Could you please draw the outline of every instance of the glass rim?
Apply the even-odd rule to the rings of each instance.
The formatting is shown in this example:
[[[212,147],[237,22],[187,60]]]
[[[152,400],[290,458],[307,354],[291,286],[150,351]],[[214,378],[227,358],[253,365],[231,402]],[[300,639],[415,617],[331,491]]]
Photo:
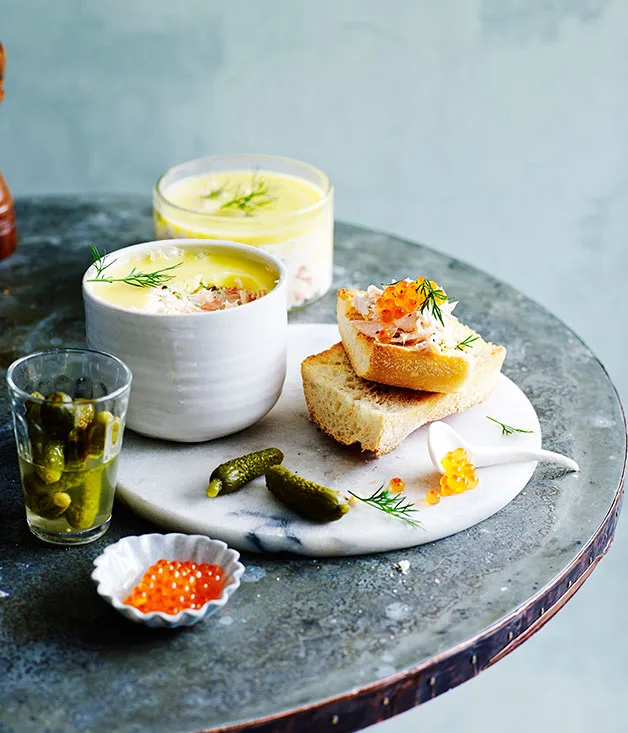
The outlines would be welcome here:
[[[184,214],[193,214],[202,218],[207,221],[220,222],[224,226],[229,223],[233,223],[236,227],[243,220],[233,217],[226,218],[217,214],[207,213],[178,205],[169,200],[162,189],[163,180],[169,174],[183,167],[202,161],[208,161],[224,159],[230,159],[248,156],[264,160],[289,163],[304,168],[321,176],[326,186],[322,191],[322,198],[313,204],[281,215],[281,219],[292,220],[309,214],[323,208],[331,196],[334,188],[328,176],[320,169],[313,165],[289,157],[258,153],[226,153],[199,157],[171,166],[160,176],[154,186],[154,192],[161,202]],[[252,217],[246,217],[247,221],[263,221],[273,218],[273,213],[265,212]]]
[[[87,398],[84,402],[97,404],[116,399],[122,396],[126,391],[130,390],[132,382],[132,371],[122,360],[112,354],[92,349],[72,347],[62,347],[55,349],[41,350],[21,357],[14,361],[8,368],[6,374],[6,380],[10,390],[22,398],[31,400],[37,403],[45,403],[48,399],[33,396],[18,386],[13,378],[13,374],[18,367],[29,360],[48,355],[68,353],[71,354],[94,354],[108,358],[122,367],[125,373],[125,383],[120,387],[115,390],[97,398]]]

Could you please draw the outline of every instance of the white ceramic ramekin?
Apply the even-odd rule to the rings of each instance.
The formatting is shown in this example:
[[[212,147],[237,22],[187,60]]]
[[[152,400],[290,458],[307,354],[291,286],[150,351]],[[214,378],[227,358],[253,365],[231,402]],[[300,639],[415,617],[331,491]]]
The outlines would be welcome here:
[[[155,628],[174,628],[180,626],[190,626],[211,615],[224,606],[233,592],[238,588],[245,568],[239,561],[239,553],[227,546],[224,542],[199,535],[172,534],[155,534],[126,537],[107,547],[94,561],[95,568],[91,576],[96,584],[98,594],[129,620]],[[223,589],[219,598],[208,602],[198,609],[185,609],[174,615],[155,611],[145,613],[123,602],[151,565],[162,559],[215,564],[223,568]]]
[[[226,310],[187,314],[157,314],[134,311],[109,303],[100,297],[89,279],[96,275],[93,266],[88,269],[83,280],[87,343],[91,348],[115,355],[131,368],[133,379],[127,421],[128,427],[147,436],[182,442],[207,441],[239,431],[257,422],[273,407],[281,394],[286,372],[287,326],[287,296],[285,267],[276,257],[254,247],[230,242],[203,240],[176,239],[143,243],[118,250],[110,255],[121,263],[130,256],[166,248],[210,250],[232,250],[271,267],[277,272],[278,283],[267,295],[250,303]]]

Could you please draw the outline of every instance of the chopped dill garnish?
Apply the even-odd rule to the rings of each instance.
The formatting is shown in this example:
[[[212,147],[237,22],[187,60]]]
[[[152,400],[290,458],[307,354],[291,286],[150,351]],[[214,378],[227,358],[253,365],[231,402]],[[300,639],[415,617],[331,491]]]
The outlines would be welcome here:
[[[479,340],[479,336],[475,335],[470,335],[455,346],[455,349],[458,350],[464,351],[465,348],[472,348],[475,341]]]
[[[90,245],[90,250],[96,272],[96,277],[88,280],[88,282],[93,282],[114,283],[121,282],[135,287],[144,288],[158,287],[173,279],[175,276],[169,273],[181,266],[182,263],[177,263],[171,266],[162,268],[151,272],[142,272],[133,267],[127,276],[120,278],[110,278],[103,276],[104,272],[115,263],[115,259],[105,261],[108,256],[106,252],[101,253],[94,245]]]
[[[363,498],[350,491],[351,496],[363,502],[397,518],[414,527],[421,527],[420,523],[413,519],[410,515],[419,511],[415,507],[414,503],[400,495],[393,495],[383,485],[369,497]]]
[[[221,198],[225,194],[227,190],[227,183],[223,184],[223,185],[211,190],[208,194],[202,195],[201,198],[209,199],[212,200]]]
[[[251,173],[251,182],[247,185],[240,185],[230,186],[228,180],[210,191],[200,198],[218,201],[219,205],[213,213],[240,213],[250,217],[259,210],[275,202],[276,198],[270,194],[270,188],[268,183],[260,174],[258,169],[254,169]]]
[[[508,425],[490,416],[486,416],[489,420],[501,426],[503,436],[504,435],[511,435],[514,433],[529,434],[534,433],[534,430],[530,430],[524,429],[519,428]]]
[[[419,309],[422,314],[426,308],[431,312],[434,317],[444,326],[444,321],[442,312],[439,305],[438,301],[445,302],[449,299],[447,295],[441,288],[434,288],[430,280],[425,276],[418,285],[417,292],[423,296],[424,300]]]

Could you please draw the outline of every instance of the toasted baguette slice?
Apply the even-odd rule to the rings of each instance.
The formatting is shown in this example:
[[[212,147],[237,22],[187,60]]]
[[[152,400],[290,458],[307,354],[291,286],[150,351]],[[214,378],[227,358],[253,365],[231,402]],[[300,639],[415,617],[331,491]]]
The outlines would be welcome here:
[[[395,450],[408,435],[424,424],[467,409],[484,401],[493,391],[505,354],[505,349],[485,344],[477,358],[476,367],[465,391],[460,394],[431,393],[386,386],[365,380],[355,374],[342,344],[338,343],[325,351],[307,358],[302,363],[301,369],[305,398],[312,421],[320,426],[322,430],[342,444],[359,444],[363,451],[371,451],[378,456]]]
[[[421,391],[452,393],[463,392],[472,376],[480,355],[486,347],[496,348],[481,339],[479,335],[453,317],[447,318],[447,327],[455,344],[471,336],[477,337],[470,349],[460,350],[450,349],[448,353],[440,353],[424,348],[416,348],[384,343],[357,330],[349,321],[362,318],[353,305],[354,290],[339,289],[337,301],[337,319],[342,342],[357,375],[379,383]]]

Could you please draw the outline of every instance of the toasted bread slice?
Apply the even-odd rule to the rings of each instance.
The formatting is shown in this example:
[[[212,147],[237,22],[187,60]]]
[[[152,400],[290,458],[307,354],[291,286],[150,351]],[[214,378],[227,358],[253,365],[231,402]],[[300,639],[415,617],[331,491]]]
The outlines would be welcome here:
[[[342,342],[357,375],[376,382],[409,389],[433,392],[454,393],[463,392],[472,376],[480,355],[487,347],[501,349],[483,341],[477,333],[450,315],[447,319],[448,333],[454,344],[461,342],[471,336],[477,338],[469,349],[457,350],[453,347],[441,352],[427,348],[407,346],[380,342],[377,338],[366,335],[354,327],[350,321],[363,318],[353,306],[354,290],[339,289],[337,301],[337,319]]]
[[[301,369],[305,398],[312,421],[320,426],[322,430],[339,442],[348,445],[358,443],[364,451],[371,451],[379,456],[395,450],[408,435],[424,424],[467,409],[482,402],[493,392],[505,355],[505,349],[484,343],[478,355],[475,368],[464,392],[459,394],[429,393],[382,385],[357,377],[342,344],[338,343],[325,351],[307,358],[302,363]]]

